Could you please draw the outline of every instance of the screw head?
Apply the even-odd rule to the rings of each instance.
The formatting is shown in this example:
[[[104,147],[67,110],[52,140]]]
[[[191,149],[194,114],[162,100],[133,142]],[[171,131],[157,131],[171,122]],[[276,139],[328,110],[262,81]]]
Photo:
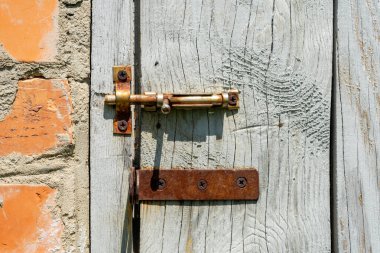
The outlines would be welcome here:
[[[125,120],[119,120],[118,123],[118,129],[123,132],[127,130],[128,124],[129,123]]]
[[[170,105],[166,104],[164,104],[163,106],[162,104],[161,111],[163,114],[169,114],[171,110],[171,109]]]
[[[238,177],[236,180],[236,184],[239,188],[243,188],[247,185],[247,181],[245,177]]]
[[[236,94],[233,94],[229,95],[229,102],[228,100],[229,105],[234,106],[238,103],[237,102],[238,99]]]
[[[124,82],[126,81],[128,76],[126,71],[125,70],[122,70],[118,71],[118,75],[117,73],[118,79],[119,81]]]
[[[164,179],[160,178],[157,180],[157,189],[160,190],[164,189],[166,186],[166,181]]]
[[[207,186],[208,185],[206,180],[202,179],[200,180],[199,180],[197,185],[199,190],[206,190]]]
[[[153,191],[162,190],[165,188],[166,188],[166,180],[162,178],[158,178],[158,179],[155,178],[151,180],[151,188]]]

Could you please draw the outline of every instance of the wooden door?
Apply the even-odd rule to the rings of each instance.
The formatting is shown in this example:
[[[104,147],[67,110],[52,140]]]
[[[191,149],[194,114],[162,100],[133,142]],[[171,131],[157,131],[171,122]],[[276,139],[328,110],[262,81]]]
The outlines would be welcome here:
[[[379,62],[379,46],[371,39],[367,44],[360,42],[354,46],[369,45],[362,55],[368,57],[371,47],[373,51],[371,60],[365,60],[357,49],[355,56],[349,55],[351,33],[358,32],[358,26],[347,27],[348,20],[364,20],[375,27],[380,3],[368,1],[369,7],[351,14],[347,11],[354,1],[335,1],[282,0],[266,1],[242,0],[134,0],[93,0],[92,51],[91,130],[91,252],[331,252],[334,248],[339,252],[355,252],[359,249],[371,250],[379,249],[379,243],[374,239],[380,232],[374,225],[368,224],[367,217],[376,222],[379,218],[378,158],[374,149],[363,151],[364,161],[373,169],[362,175],[363,165],[358,167],[358,175],[369,184],[362,188],[354,175],[341,173],[352,170],[352,162],[347,155],[355,149],[342,144],[344,132],[357,122],[350,122],[350,117],[362,112],[341,110],[348,98],[345,88],[335,86],[346,81],[347,66],[359,58],[370,71],[366,72],[356,67],[358,83],[370,76],[371,84],[378,82]],[[260,197],[258,201],[169,201],[141,202],[135,217],[139,222],[132,230],[132,212],[128,197],[128,177],[133,164],[143,169],[148,167],[194,169],[232,169],[257,167],[260,178]],[[240,90],[241,107],[237,113],[214,109],[172,112],[168,115],[152,112],[138,113],[133,137],[117,136],[112,135],[113,110],[103,106],[104,94],[113,92],[112,66],[134,64],[134,88],[136,92],[146,91],[186,93],[210,92],[236,88]],[[378,129],[378,105],[374,104],[375,97],[370,97],[368,106],[374,127],[369,133],[376,148],[380,142],[378,135],[374,129]],[[358,191],[375,203],[367,203],[358,215]],[[360,226],[367,239],[363,239],[349,223]],[[358,183],[355,187],[345,195],[344,187],[351,182]],[[374,27],[368,34],[376,38],[379,30]],[[343,26],[338,37],[337,26]],[[377,94],[375,87],[369,93]],[[364,89],[370,87],[368,83],[364,83]],[[340,52],[344,57],[337,61]]]
[[[145,202],[141,204],[140,252],[281,252],[321,252],[330,250],[329,138],[330,102],[332,67],[332,6],[330,1],[321,1],[311,5],[309,1],[299,1],[293,5],[285,1],[169,1],[141,1],[141,60],[142,86],[144,90],[179,92],[207,92],[234,87],[240,89],[241,109],[235,114],[219,110],[197,111],[176,111],[167,116],[154,113],[142,113],[141,162],[142,167],[152,166],[166,168],[228,168],[257,167],[260,175],[260,197],[259,201],[229,202]]]

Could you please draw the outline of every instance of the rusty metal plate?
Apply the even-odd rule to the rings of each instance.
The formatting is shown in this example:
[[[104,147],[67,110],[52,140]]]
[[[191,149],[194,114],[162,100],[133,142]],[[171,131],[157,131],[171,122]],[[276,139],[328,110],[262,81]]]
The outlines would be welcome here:
[[[146,169],[136,170],[137,176],[137,193],[138,200],[257,200],[259,196],[259,175],[255,168],[239,170],[180,170],[176,169],[170,170],[148,170]]]
[[[131,111],[129,107],[119,106],[121,105],[116,105],[116,114],[113,123],[114,134],[119,134],[130,135],[132,132],[132,124]],[[130,91],[130,89],[132,78],[132,66],[113,66],[113,79],[115,86],[115,91],[120,90]]]

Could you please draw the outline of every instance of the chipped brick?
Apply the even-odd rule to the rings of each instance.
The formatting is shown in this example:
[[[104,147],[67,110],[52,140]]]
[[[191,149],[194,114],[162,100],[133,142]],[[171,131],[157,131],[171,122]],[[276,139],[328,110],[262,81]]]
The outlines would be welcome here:
[[[56,206],[55,200],[56,190],[47,186],[25,185],[0,185],[0,198],[2,201],[2,206],[0,206],[0,252],[4,253],[19,252],[28,252],[32,253],[47,252],[62,252],[61,241],[61,236],[63,228],[62,220],[56,218],[52,211]]]
[[[9,114],[0,123],[0,156],[4,156],[13,153],[20,153],[26,155],[40,154],[46,151],[60,146],[72,144],[71,117],[72,107],[67,80],[55,79],[48,80],[44,79],[32,79],[19,82],[15,101]]]
[[[0,33],[0,42],[5,50],[10,56],[16,60],[29,62],[34,61],[40,62],[45,61],[52,61],[57,54],[58,26],[58,0],[2,0],[0,3],[0,22],[1,26]]]

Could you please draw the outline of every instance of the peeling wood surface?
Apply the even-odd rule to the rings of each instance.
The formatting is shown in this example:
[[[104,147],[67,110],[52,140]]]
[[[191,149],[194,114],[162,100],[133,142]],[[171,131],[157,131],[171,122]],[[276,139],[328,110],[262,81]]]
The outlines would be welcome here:
[[[104,106],[103,102],[105,94],[113,92],[112,69],[114,65],[133,64],[133,1],[113,0],[108,1],[98,0],[92,0],[92,50],[91,55],[92,59],[91,70],[91,128],[90,171],[91,180],[90,184],[91,196],[91,253],[124,252],[130,249],[131,245],[130,241],[131,237],[127,235],[131,225],[128,220],[127,199],[128,195],[129,169],[131,167],[132,139],[128,137],[113,135],[113,126],[114,108]]]
[[[332,24],[333,10],[332,1],[325,0],[317,1],[255,1],[171,0],[165,1],[141,1],[141,54],[143,89],[161,92],[209,92],[235,87],[241,91],[241,108],[236,114],[219,110],[174,111],[168,115],[144,112],[142,117],[141,166],[170,168],[234,168],[257,167],[260,175],[260,199],[256,202],[245,201],[201,202],[144,202],[141,206],[141,229],[140,252],[326,252],[331,251],[330,225],[329,143],[330,133],[330,102],[332,71]]]
[[[336,105],[336,134],[334,174],[336,192],[334,194],[335,209],[334,220],[335,252],[380,252],[380,165],[380,157],[378,153],[380,149],[380,44],[380,2],[375,0],[361,1],[348,1],[338,0],[337,23],[338,27],[336,49],[336,91],[335,95]]]

